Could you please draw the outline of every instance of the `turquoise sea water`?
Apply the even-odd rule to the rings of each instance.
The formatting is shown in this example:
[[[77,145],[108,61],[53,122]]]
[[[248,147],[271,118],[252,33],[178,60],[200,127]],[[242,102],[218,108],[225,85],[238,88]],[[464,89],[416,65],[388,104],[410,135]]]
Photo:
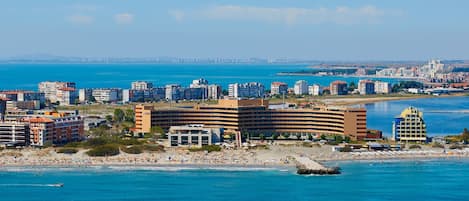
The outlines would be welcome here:
[[[296,81],[303,79],[312,84],[316,83],[325,86],[335,80],[353,81],[357,82],[360,78],[326,77],[300,76],[281,76],[275,75],[279,72],[289,72],[307,69],[307,65],[219,65],[209,64],[205,65],[199,64],[0,64],[0,89],[30,89],[37,90],[37,84],[42,81],[49,80],[60,80],[77,82],[77,88],[89,88],[110,87],[129,88],[132,81],[139,80],[152,81],[157,86],[174,83],[184,86],[189,86],[193,79],[206,78],[210,83],[219,84],[226,89],[229,83],[259,82],[263,83],[269,89],[272,81],[280,81],[288,83],[291,88]],[[395,82],[393,79],[381,79]]]
[[[295,174],[293,170],[283,171],[277,169],[257,170],[241,169],[225,170],[162,168],[129,169],[99,168],[64,169],[54,168],[33,168],[29,169],[15,168],[3,168],[0,172],[0,190],[1,200],[35,201],[50,200],[64,201],[69,200],[83,201],[106,200],[173,200],[177,201],[188,200],[202,201],[221,200],[277,200],[281,201],[310,200],[397,200],[466,200],[469,195],[467,188],[469,161],[465,160],[431,160],[429,161],[378,162],[344,162],[338,163],[342,168],[343,174],[335,176],[300,176]],[[65,186],[61,188],[46,185],[61,182]]]

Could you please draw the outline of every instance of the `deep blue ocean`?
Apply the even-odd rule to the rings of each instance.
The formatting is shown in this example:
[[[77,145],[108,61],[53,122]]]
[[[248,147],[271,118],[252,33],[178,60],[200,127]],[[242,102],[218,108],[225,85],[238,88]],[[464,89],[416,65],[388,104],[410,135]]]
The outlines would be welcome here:
[[[341,162],[333,165],[340,165],[343,174],[335,176],[300,176],[295,174],[294,170],[282,171],[277,169],[261,170],[238,169],[230,170],[204,170],[171,168],[164,170],[150,168],[146,169],[82,168],[78,169],[40,168],[23,169],[19,168],[1,168],[0,173],[0,193],[2,201],[45,201],[97,201],[120,200],[125,201],[162,200],[184,201],[247,200],[269,201],[324,200],[340,201],[344,200],[357,201],[368,200],[372,201],[385,200],[393,201],[422,200],[428,201],[435,200],[468,200],[469,192],[467,188],[469,161],[465,160],[431,160],[429,161],[378,162]],[[63,187],[53,187],[48,184],[63,183]]]

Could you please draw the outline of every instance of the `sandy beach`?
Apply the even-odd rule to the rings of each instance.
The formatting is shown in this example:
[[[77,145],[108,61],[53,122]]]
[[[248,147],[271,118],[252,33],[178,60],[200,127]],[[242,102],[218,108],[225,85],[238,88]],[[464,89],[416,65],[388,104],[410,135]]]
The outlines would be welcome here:
[[[34,149],[30,148],[22,150],[4,150],[0,152],[0,166],[65,166],[69,167],[104,166],[118,165],[127,166],[144,166],[179,165],[210,166],[241,167],[293,167],[296,165],[293,159],[294,156],[303,156],[319,162],[347,161],[366,160],[410,160],[456,158],[465,158],[469,157],[469,149],[457,150],[451,150],[426,146],[421,149],[415,150],[393,151],[375,151],[353,152],[336,152],[332,151],[332,147],[328,145],[309,147],[305,147],[293,145],[272,145],[267,149],[253,149],[247,150],[241,149],[207,153],[203,152],[189,152],[188,150],[179,148],[169,148],[164,152],[148,152],[140,154],[129,154],[121,152],[119,155],[108,157],[90,157],[85,154],[86,150],[81,150],[75,154],[62,154],[56,153],[54,148],[40,149]]]

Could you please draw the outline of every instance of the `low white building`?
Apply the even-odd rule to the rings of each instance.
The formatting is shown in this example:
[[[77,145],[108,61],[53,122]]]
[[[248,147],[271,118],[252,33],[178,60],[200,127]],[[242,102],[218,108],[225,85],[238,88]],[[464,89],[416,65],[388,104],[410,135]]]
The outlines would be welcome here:
[[[423,89],[415,88],[410,88],[406,90],[410,93],[416,94],[420,94],[424,93],[424,90]]]
[[[197,125],[173,126],[171,126],[168,133],[167,133],[170,146],[195,146],[200,147],[206,145],[210,145],[221,141],[221,137],[223,134],[223,128],[207,128],[202,125],[197,124]]]
[[[108,102],[116,102],[120,100],[119,96],[121,92],[121,90],[116,88],[102,88],[98,89],[93,89],[92,91],[92,95],[96,101],[97,102],[103,103]]]
[[[24,146],[29,144],[29,128],[27,124],[20,122],[0,122],[0,145],[11,146]]]

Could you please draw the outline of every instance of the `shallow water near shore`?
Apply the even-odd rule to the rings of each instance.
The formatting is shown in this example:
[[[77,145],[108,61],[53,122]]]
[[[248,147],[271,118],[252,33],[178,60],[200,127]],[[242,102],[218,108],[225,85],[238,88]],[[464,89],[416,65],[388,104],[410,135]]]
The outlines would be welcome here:
[[[464,200],[469,194],[465,187],[469,177],[469,160],[465,159],[461,160],[452,159],[450,160],[388,161],[360,161],[328,162],[327,165],[339,165],[342,169],[342,174],[334,176],[300,176],[295,174],[294,169],[283,169],[279,168],[267,169],[228,169],[190,168],[168,169],[125,168],[120,169],[106,168],[56,168],[52,167],[39,169],[17,168],[13,171],[3,168],[0,172],[0,191],[3,200],[222,200],[377,200]],[[64,183],[64,187],[55,187],[48,184]]]
[[[469,96],[462,96],[458,97],[443,97],[427,98],[403,100],[387,101],[365,104],[364,105],[367,110],[367,128],[382,130],[384,135],[390,137],[392,133],[392,122],[396,116],[399,116],[404,109],[410,106],[416,107],[424,113],[424,119],[427,125],[427,132],[429,136],[447,135],[450,134],[460,134],[464,128],[469,128]]]

